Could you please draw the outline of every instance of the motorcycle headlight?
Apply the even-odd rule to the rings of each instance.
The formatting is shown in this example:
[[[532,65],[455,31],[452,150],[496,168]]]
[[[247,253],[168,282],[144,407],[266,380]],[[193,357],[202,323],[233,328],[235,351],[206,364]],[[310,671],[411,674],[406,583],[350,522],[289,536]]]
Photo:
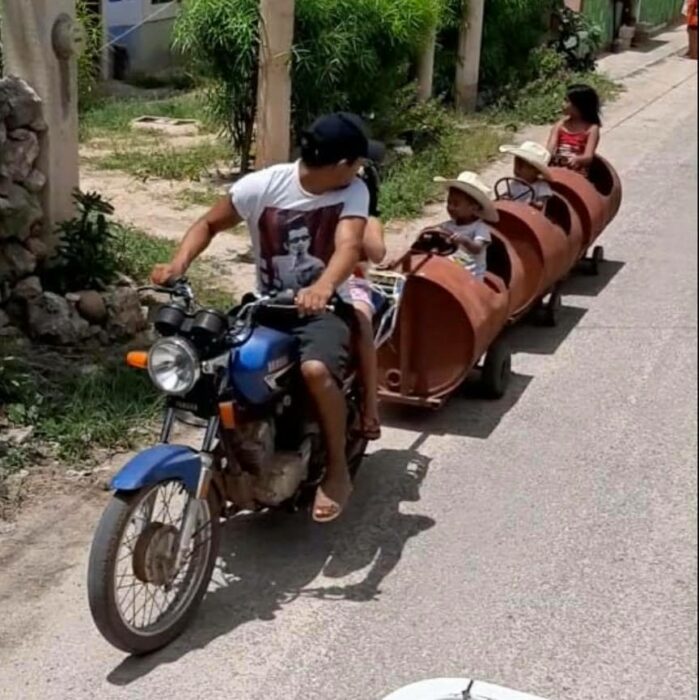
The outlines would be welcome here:
[[[179,337],[162,338],[152,346],[149,356],[148,367],[149,374],[156,387],[164,393],[176,396],[182,396],[190,392],[199,380],[201,372],[200,361],[196,351],[190,343]]]

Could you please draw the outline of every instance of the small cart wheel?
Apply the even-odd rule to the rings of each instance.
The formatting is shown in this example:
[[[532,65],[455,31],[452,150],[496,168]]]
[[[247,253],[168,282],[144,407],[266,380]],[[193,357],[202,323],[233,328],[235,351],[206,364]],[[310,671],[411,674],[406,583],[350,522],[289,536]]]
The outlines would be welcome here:
[[[592,276],[599,276],[601,269],[602,264],[605,259],[605,252],[603,246],[596,246],[593,251],[591,256],[589,260],[589,274]]]
[[[481,384],[483,392],[486,398],[493,399],[501,399],[506,393],[511,378],[512,368],[511,352],[507,344],[501,341],[496,341],[487,352],[484,363],[481,376]]]
[[[546,304],[542,305],[540,309],[540,321],[543,326],[552,328],[557,326],[558,324],[560,312],[562,308],[562,295],[557,289],[550,294],[549,299]]]

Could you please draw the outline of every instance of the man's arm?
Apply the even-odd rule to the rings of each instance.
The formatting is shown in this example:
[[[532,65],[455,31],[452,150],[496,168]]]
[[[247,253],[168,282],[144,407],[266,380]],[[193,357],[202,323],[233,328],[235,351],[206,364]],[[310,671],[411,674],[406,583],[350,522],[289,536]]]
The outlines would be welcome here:
[[[165,285],[171,280],[181,277],[197,257],[206,250],[215,235],[223,231],[233,228],[243,220],[232,204],[231,198],[227,196],[218,201],[212,208],[189,229],[171,262],[167,264],[156,265],[151,274],[151,279],[154,284]]]
[[[335,237],[335,251],[321,276],[314,284],[298,293],[296,300],[297,306],[302,313],[309,314],[322,313],[338,287],[348,280],[360,260],[366,219],[358,217],[343,218],[338,225]]]

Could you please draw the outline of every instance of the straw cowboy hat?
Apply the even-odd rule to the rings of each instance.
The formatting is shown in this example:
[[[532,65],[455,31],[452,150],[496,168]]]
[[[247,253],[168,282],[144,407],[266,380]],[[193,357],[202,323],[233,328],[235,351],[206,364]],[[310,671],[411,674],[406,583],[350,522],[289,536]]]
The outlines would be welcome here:
[[[461,191],[473,198],[480,206],[481,210],[481,218],[486,221],[492,223],[497,223],[499,220],[499,214],[493,202],[493,195],[491,190],[476,173],[468,171],[464,171],[455,179],[449,179],[441,177],[434,178],[434,181],[443,185],[448,189],[456,189]]]
[[[500,152],[510,154],[521,159],[537,169],[544,179],[549,181],[553,178],[549,167],[552,157],[551,153],[543,146],[533,141],[527,141],[519,145],[505,145],[500,147]]]

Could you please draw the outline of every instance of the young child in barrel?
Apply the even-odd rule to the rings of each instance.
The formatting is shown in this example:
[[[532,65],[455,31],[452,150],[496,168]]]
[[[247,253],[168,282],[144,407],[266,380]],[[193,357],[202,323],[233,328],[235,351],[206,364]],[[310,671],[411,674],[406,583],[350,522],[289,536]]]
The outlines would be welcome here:
[[[552,176],[549,166],[551,159],[551,153],[543,146],[532,141],[527,141],[519,145],[506,145],[501,147],[500,152],[514,155],[513,178],[508,180],[508,187],[507,198],[513,201],[520,201],[528,204],[542,211],[553,194],[550,184]]]
[[[601,100],[594,88],[584,84],[576,84],[569,87],[567,91],[563,118],[552,128],[547,146],[549,151],[553,156],[553,165],[568,168],[587,176],[589,168],[593,161],[601,138]]]
[[[443,184],[448,189],[447,209],[450,219],[439,225],[438,229],[446,239],[459,246],[457,252],[453,255],[453,259],[470,271],[476,279],[483,281],[487,270],[487,249],[491,242],[491,234],[489,224],[499,222],[499,215],[493,201],[491,190],[476,173],[464,171],[455,179],[435,178],[435,182]]]
[[[381,426],[379,414],[378,389],[378,366],[376,349],[374,343],[373,320],[376,313],[374,296],[371,285],[367,278],[369,263],[378,264],[384,260],[386,253],[383,228],[381,224],[378,199],[379,193],[378,173],[375,166],[370,163],[365,166],[360,173],[360,177],[366,184],[370,194],[369,217],[364,233],[363,254],[363,261],[358,265],[349,281],[349,289],[356,316],[356,338],[360,375],[363,390],[362,433],[367,440],[373,441],[381,439]]]

